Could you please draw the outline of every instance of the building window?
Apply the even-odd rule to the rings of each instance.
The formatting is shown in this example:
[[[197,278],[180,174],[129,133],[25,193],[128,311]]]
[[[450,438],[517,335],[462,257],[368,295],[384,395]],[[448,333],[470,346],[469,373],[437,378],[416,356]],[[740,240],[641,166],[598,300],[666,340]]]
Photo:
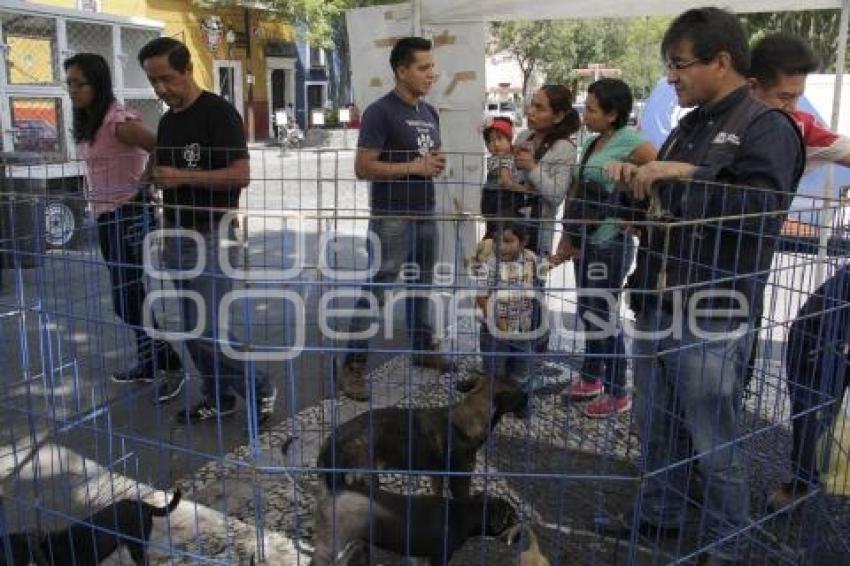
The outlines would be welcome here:
[[[321,109],[325,108],[327,98],[326,91],[326,84],[322,83],[320,84],[311,84],[307,85],[307,106],[309,111],[316,109]]]
[[[77,0],[77,5],[78,9],[85,11],[98,12],[100,11],[100,0]]]
[[[309,62],[312,69],[317,67],[322,68],[326,66],[325,49],[317,46],[308,46],[309,54]]]

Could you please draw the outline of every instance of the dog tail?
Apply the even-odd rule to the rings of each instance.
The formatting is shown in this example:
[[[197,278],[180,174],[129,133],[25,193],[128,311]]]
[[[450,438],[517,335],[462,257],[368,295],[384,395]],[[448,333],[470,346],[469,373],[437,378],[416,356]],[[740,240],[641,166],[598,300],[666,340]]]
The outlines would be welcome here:
[[[153,506],[152,515],[158,517],[163,517],[168,515],[174,511],[179,504],[182,496],[182,491],[178,488],[174,488],[173,495],[171,501],[166,505],[168,506],[160,507]]]

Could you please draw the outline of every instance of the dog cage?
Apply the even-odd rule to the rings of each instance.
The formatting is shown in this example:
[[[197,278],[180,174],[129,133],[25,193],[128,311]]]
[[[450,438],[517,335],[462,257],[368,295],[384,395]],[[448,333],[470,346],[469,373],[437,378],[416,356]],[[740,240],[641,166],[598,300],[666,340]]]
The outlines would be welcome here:
[[[165,232],[176,209],[155,199],[144,205],[144,267],[150,312],[183,361],[187,382],[170,402],[152,402],[161,383],[112,384],[109,374],[132,366],[137,355],[133,330],[113,313],[113,284],[92,232],[81,249],[42,250],[5,231],[0,249],[4,257],[0,346],[5,366],[1,546],[8,562],[21,550],[30,560],[63,564],[43,535],[82,526],[68,538],[80,562],[94,536],[144,543],[153,563],[308,564],[322,543],[339,564],[365,559],[356,540],[401,539],[403,548],[454,549],[451,564],[511,564],[530,559],[529,532],[550,564],[688,563],[721,544],[706,536],[707,453],[731,450],[746,461],[750,503],[747,524],[726,531],[747,564],[839,564],[850,549],[847,413],[838,396],[812,384],[810,406],[795,413],[787,398],[786,342],[800,308],[844,264],[849,243],[841,201],[797,201],[780,234],[768,230],[783,218],[767,211],[675,221],[630,211],[615,250],[640,241],[637,254],[684,273],[713,269],[703,256],[691,255],[697,242],[708,251],[721,239],[746,243],[737,256],[774,249],[772,264],[761,269],[714,271],[708,284],[765,279],[761,322],[743,333],[757,344],[737,361],[749,377],[733,441],[673,456],[657,467],[646,461],[637,401],[631,411],[592,420],[584,415],[587,403],[563,398],[564,389],[580,378],[587,357],[575,270],[598,222],[505,219],[504,225],[551,231],[553,248],[564,233],[577,235],[578,259],[537,271],[533,295],[549,323],[548,348],[486,353],[493,359],[526,359],[534,381],[530,407],[502,405],[493,381],[483,378],[482,321],[474,302],[487,288],[474,273],[474,250],[484,231],[484,220],[457,205],[479,198],[477,178],[437,186],[433,232],[411,239],[409,227],[429,221],[418,215],[389,216],[399,233],[377,231],[370,210],[368,185],[353,178],[353,152],[251,150],[251,184],[241,194],[239,208],[221,217],[227,244],[216,251],[221,268],[210,279],[236,282],[222,297],[214,319],[237,338],[200,336],[209,356],[244,359],[236,412],[190,424],[175,424],[175,416],[197,402],[204,379],[184,339],[186,314],[179,274],[162,262],[183,233]],[[822,480],[788,505],[768,509],[767,494],[790,478],[791,425],[810,413],[836,412],[818,447]],[[611,526],[634,524],[641,512],[643,485],[685,470],[687,510],[676,537],[612,534]],[[345,337],[355,300],[364,291],[379,291],[367,307],[380,321],[370,341],[365,371],[369,401],[354,401],[341,392],[343,360],[353,349]],[[432,279],[421,281],[413,265],[400,265],[398,279],[370,283],[376,251],[387,245],[417,246],[440,240]],[[405,330],[405,290],[425,292],[443,371],[415,363],[416,350]],[[162,508],[178,487],[183,499],[167,518],[155,517],[151,535],[122,526],[120,519],[92,521],[93,514],[123,499],[142,499]],[[623,322],[626,349],[612,354],[627,366],[626,392],[634,394],[636,359],[633,302],[640,286],[617,297],[613,308]],[[686,345],[671,341],[656,353],[674,368],[678,357],[697,351],[706,367],[716,368],[729,354],[710,346],[717,336]],[[262,424],[253,391],[264,375],[277,393],[273,418]],[[453,488],[457,477],[471,476],[471,499],[433,493],[433,475]],[[403,557],[376,546],[371,549],[371,564],[402,564]],[[27,213],[3,214],[3,223],[39,224],[35,205]],[[119,564],[127,552],[105,543],[96,560]],[[681,434],[684,418],[650,399],[653,414],[669,418]],[[808,316],[848,311],[846,293]],[[462,170],[481,170],[482,155],[453,155]],[[6,191],[0,203],[40,201],[43,195]],[[470,393],[459,393],[455,386],[471,377],[477,381]],[[353,521],[365,529],[352,538],[340,537]],[[422,465],[421,454],[443,454],[443,461]],[[179,209],[208,217],[213,211],[184,205]],[[473,456],[473,468],[444,454]],[[195,254],[183,269],[205,268]],[[121,217],[110,217],[104,228],[117,230]],[[694,291],[686,280],[668,288]],[[436,521],[422,524],[437,505]],[[623,252],[628,272],[635,258]],[[453,538],[466,527],[469,540]],[[375,234],[392,234],[389,245]]]

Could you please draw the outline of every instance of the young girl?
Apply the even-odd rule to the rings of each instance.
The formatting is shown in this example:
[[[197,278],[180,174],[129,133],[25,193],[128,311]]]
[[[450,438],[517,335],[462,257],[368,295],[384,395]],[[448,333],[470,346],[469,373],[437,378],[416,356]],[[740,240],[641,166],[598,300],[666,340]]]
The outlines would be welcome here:
[[[487,220],[485,239],[493,236],[498,219],[517,217],[518,212],[525,204],[525,196],[529,191],[519,180],[519,172],[514,162],[513,127],[509,119],[497,117],[484,126],[483,135],[489,155],[487,161],[487,175],[481,198],[481,213]]]
[[[488,378],[507,378],[515,380],[529,392],[535,388],[529,373],[529,363],[536,337],[534,307],[539,264],[537,256],[526,247],[528,240],[528,230],[521,223],[515,223],[501,224],[494,235],[495,243],[494,253],[485,264],[481,278],[482,290],[477,297],[477,304],[484,316],[480,334],[480,348],[484,361],[485,373]]]
[[[106,60],[98,54],[78,53],[64,62],[68,92],[73,106],[73,137],[78,146],[78,154],[85,160],[88,191],[97,220],[100,247],[110,273],[115,313],[135,331],[137,344],[137,364],[129,370],[116,372],[111,378],[118,383],[148,382],[156,379],[159,370],[175,372],[178,377],[164,380],[158,387],[156,401],[164,401],[177,395],[183,386],[182,368],[180,359],[170,344],[162,340],[152,340],[146,332],[142,308],[146,294],[144,283],[143,246],[145,235],[152,229],[154,221],[152,210],[148,203],[143,177],[149,153],[155,146],[156,136],[143,126],[138,116],[117,103],[113,92],[110,71]]]

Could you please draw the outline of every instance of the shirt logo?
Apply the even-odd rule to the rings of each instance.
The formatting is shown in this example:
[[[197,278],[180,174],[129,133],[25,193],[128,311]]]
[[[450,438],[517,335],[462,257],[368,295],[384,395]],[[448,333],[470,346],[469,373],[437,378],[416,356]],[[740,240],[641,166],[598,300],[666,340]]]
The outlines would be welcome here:
[[[423,155],[427,154],[435,145],[429,131],[420,131],[417,137],[417,141],[419,153]]]
[[[714,144],[723,144],[727,143],[735,145],[740,147],[740,141],[739,137],[735,134],[731,134],[724,132],[719,132],[712,142]]]
[[[197,168],[199,162],[201,157],[200,154],[200,143],[191,143],[193,144],[186,145],[183,150],[183,158],[189,168]]]

